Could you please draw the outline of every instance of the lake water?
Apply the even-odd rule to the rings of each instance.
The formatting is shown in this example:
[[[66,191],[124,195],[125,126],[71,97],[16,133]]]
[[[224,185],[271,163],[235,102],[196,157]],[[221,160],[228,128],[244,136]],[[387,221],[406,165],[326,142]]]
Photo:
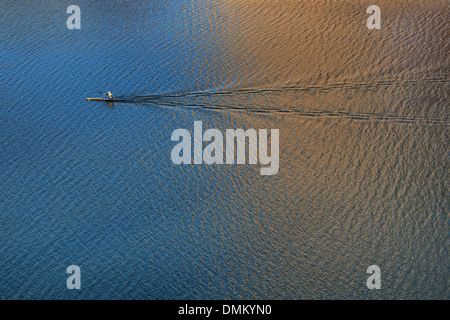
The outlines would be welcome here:
[[[103,1],[76,0],[81,10],[81,30],[69,30],[66,25],[68,4],[57,1],[0,1],[0,299],[448,299],[448,246],[449,82],[448,1],[308,1]],[[274,176],[261,176],[260,165],[173,165],[170,153],[175,144],[170,140],[172,132],[181,127],[193,131],[194,121],[203,121],[203,129],[280,129],[280,171]],[[382,29],[368,30],[366,8],[373,3],[381,7]],[[67,267],[73,264],[81,267],[82,290],[67,290]],[[368,290],[366,268],[374,264],[381,268],[382,290]],[[109,90],[128,101],[112,105],[84,100]]]

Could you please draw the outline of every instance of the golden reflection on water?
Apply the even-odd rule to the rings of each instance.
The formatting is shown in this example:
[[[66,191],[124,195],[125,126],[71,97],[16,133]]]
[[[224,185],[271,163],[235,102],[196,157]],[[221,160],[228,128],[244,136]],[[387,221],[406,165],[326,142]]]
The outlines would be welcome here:
[[[199,61],[202,71],[198,75],[211,78],[201,94],[161,98],[161,104],[176,107],[166,111],[167,121],[172,118],[191,131],[194,120],[202,120],[204,129],[253,128],[280,129],[280,172],[274,177],[260,177],[260,165],[229,166],[225,165],[174,167],[172,174],[185,183],[184,196],[165,186],[167,193],[187,205],[199,202],[205,206],[199,211],[188,211],[182,222],[198,233],[216,238],[214,252],[228,258],[224,266],[232,275],[246,269],[245,276],[230,278],[232,287],[245,287],[247,298],[272,297],[330,298],[369,295],[361,285],[360,272],[375,261],[387,271],[386,279],[392,287],[382,293],[383,297],[405,298],[411,295],[404,290],[405,282],[412,291],[418,282],[425,289],[433,286],[423,277],[418,280],[414,273],[403,272],[400,281],[393,276],[406,259],[417,262],[413,269],[442,272],[440,244],[446,223],[442,202],[432,200],[445,193],[446,136],[449,124],[446,100],[448,89],[447,43],[444,34],[446,20],[443,2],[419,1],[377,1],[382,10],[382,29],[378,31],[366,29],[368,1],[229,1],[220,3],[211,1],[204,4],[211,16],[200,15],[202,10],[185,11],[190,23],[177,39],[197,38],[193,48],[204,48],[215,53]],[[436,262],[428,268],[424,259],[414,259],[420,251],[426,251]],[[345,289],[338,287],[333,291],[330,279],[346,284]],[[182,76],[192,75],[186,67]]]
[[[368,1],[272,1],[226,1],[227,12],[232,12],[234,19],[228,20],[225,39],[234,39],[232,49],[234,59],[242,60],[241,65],[247,72],[245,86],[258,87],[296,85],[304,86],[313,84],[374,82],[390,79],[414,79],[435,76],[444,70],[448,71],[448,47],[445,33],[447,21],[445,13],[447,3],[440,1],[391,1],[383,0],[376,2],[382,12],[382,30],[369,30],[366,26]],[[229,48],[230,43],[222,43]]]
[[[221,68],[239,76],[239,81],[226,83],[232,88],[226,95],[197,97],[194,104],[201,102],[213,106],[246,107],[245,111],[217,110],[205,118],[204,128],[280,128],[280,172],[275,178],[258,176],[259,166],[212,166],[198,169],[201,175],[211,172],[228,178],[210,187],[217,197],[212,201],[228,208],[229,216],[217,218],[235,238],[221,237],[227,254],[245,257],[244,261],[261,261],[261,257],[270,252],[270,259],[263,265],[245,266],[251,270],[243,282],[248,289],[255,283],[272,283],[279,280],[277,288],[289,296],[299,296],[299,289],[304,297],[331,297],[340,296],[339,290],[326,292],[328,279],[341,275],[355,292],[362,291],[357,272],[350,274],[349,269],[362,270],[374,260],[388,270],[394,270],[403,263],[404,256],[416,256],[416,250],[427,250],[438,257],[440,248],[422,239],[436,239],[443,232],[444,216],[430,218],[443,208],[429,199],[444,191],[443,177],[447,160],[445,134],[448,130],[448,111],[445,100],[448,87],[447,41],[443,34],[446,27],[445,4],[435,1],[377,1],[382,10],[382,29],[378,31],[368,30],[365,24],[368,1],[226,1],[221,9],[233,15],[220,35],[227,50],[223,57]],[[405,297],[401,282],[391,278],[391,291],[398,297]],[[403,282],[414,283],[414,274],[403,274]],[[238,271],[241,266],[232,259],[230,268]],[[267,296],[266,292],[254,291],[255,296]],[[256,88],[251,92],[241,92],[242,88]],[[232,247],[237,241],[242,247]],[[424,278],[421,285],[428,286]]]

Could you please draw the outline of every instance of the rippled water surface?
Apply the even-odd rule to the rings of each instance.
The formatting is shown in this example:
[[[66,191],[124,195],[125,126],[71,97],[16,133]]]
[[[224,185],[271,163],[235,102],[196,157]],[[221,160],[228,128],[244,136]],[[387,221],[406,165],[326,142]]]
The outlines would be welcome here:
[[[449,82],[448,1],[429,0],[401,1],[376,0],[382,11],[382,30],[368,30],[366,25],[368,1],[271,1],[267,0],[213,1],[76,1],[81,10],[81,30],[67,30],[67,4],[56,1],[0,1],[0,299],[448,299],[448,144],[450,123],[448,101]],[[260,176],[260,165],[174,165],[170,159],[172,131],[179,128],[193,129],[194,121],[203,121],[203,128],[280,129],[280,170],[275,176]],[[66,289],[66,269],[71,263],[82,267],[82,290]],[[381,266],[382,290],[370,290],[366,287],[368,265]],[[109,90],[126,101],[111,104],[84,100]]]

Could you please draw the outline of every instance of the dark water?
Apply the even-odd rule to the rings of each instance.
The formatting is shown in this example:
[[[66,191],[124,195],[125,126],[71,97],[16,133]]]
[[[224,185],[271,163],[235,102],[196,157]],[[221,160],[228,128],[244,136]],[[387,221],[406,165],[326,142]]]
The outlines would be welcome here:
[[[448,299],[448,145],[450,121],[448,103],[449,80],[448,1],[376,1],[382,11],[382,30],[366,29],[368,1],[82,1],[75,2],[81,9],[81,30],[67,30],[67,4],[50,0],[33,2],[1,0],[0,13],[0,299],[354,299]],[[192,131],[194,122],[202,120],[204,128],[280,129],[280,170],[276,176],[260,176],[260,165],[174,165],[170,159],[172,131],[181,127]],[[71,263],[82,267],[82,290],[66,289],[66,269]],[[382,290],[368,290],[366,268],[374,263],[382,269]],[[112,105],[84,100],[109,90],[128,101]]]

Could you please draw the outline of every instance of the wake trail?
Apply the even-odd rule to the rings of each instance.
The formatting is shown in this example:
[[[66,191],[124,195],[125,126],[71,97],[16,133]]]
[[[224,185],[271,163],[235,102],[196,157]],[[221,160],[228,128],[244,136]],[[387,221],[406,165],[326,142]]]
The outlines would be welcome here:
[[[407,123],[421,123],[450,125],[450,120],[448,117],[442,118],[438,118],[419,116],[411,116],[389,115],[373,113],[353,113],[342,111],[335,111],[319,110],[302,106],[300,102],[298,106],[290,107],[285,105],[282,107],[272,107],[276,104],[276,100],[272,102],[270,107],[254,106],[255,105],[244,106],[251,98],[269,94],[269,98],[275,98],[278,96],[270,96],[270,94],[293,92],[303,93],[316,91],[321,92],[344,89],[348,90],[369,89],[377,89],[385,87],[408,87],[438,85],[448,85],[449,81],[447,77],[434,77],[425,79],[401,81],[399,80],[388,80],[369,83],[337,83],[320,86],[287,86],[276,88],[252,88],[216,91],[205,91],[182,93],[157,94],[137,96],[124,96],[119,98],[124,102],[173,107],[196,108],[224,111],[224,110],[235,111],[244,111],[253,113],[270,114],[274,113],[283,114],[289,114],[310,117],[334,117],[351,119],[356,120],[366,120],[389,121]],[[231,97],[231,101],[227,100]]]
[[[141,101],[151,100],[159,98],[173,98],[196,97],[221,96],[241,94],[258,94],[295,91],[301,92],[302,91],[326,91],[336,89],[351,89],[376,88],[398,86],[406,87],[409,86],[425,86],[431,84],[448,84],[449,82],[448,77],[433,77],[435,78],[430,78],[415,80],[387,80],[370,83],[356,83],[352,84],[346,83],[337,83],[325,85],[303,86],[284,86],[276,88],[253,88],[213,91],[205,91],[182,93],[158,94],[139,96],[130,96],[124,97],[132,100]]]

